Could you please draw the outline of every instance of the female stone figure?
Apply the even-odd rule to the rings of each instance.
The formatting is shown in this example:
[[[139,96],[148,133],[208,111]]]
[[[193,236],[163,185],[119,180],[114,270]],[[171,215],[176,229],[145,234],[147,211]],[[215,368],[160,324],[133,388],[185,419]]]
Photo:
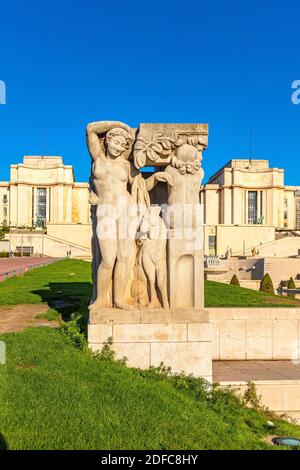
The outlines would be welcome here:
[[[91,203],[97,206],[96,212],[97,224],[97,237],[100,249],[101,261],[97,271],[97,289],[96,298],[91,307],[93,310],[104,307],[114,306],[121,309],[131,310],[134,306],[129,303],[131,299],[126,298],[127,288],[136,253],[135,233],[129,233],[126,227],[125,233],[123,225],[129,222],[130,213],[134,213],[134,207],[137,202],[129,190],[135,178],[141,178],[134,166],[128,160],[134,138],[132,129],[124,123],[102,121],[89,124],[87,128],[87,145],[93,161],[92,172],[92,185],[94,190],[91,194]],[[145,187],[148,192],[160,181],[171,183],[169,176],[163,172],[158,172],[145,181]],[[111,286],[113,299],[110,299]],[[108,233],[104,233],[109,225]],[[137,230],[138,223],[134,226]]]

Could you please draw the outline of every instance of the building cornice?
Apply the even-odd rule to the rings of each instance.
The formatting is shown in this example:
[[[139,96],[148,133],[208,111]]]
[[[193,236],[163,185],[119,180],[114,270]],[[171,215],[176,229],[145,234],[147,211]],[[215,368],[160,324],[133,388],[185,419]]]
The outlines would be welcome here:
[[[219,189],[219,190],[226,189],[233,189],[238,188],[236,189],[253,190],[258,190],[275,189],[279,189],[284,190],[287,188],[286,187],[281,185],[257,186],[259,185],[254,186],[230,185],[219,185],[207,184],[209,185],[205,185],[203,189]],[[211,186],[208,188],[206,188],[206,186]]]
[[[79,183],[75,182],[74,184],[74,188],[78,188],[76,187],[83,188],[87,188],[87,190],[90,186],[89,183]]]
[[[89,189],[90,186],[89,183],[66,182],[62,182],[44,183],[43,182],[39,183],[31,183],[23,181],[13,181],[11,182],[0,182],[0,187],[18,186],[19,185],[33,187],[39,187],[43,186],[47,187],[60,186],[65,186],[77,188],[84,188]]]
[[[63,186],[74,187],[75,185],[75,183],[71,182],[72,183],[65,182],[47,183],[42,183],[44,182],[38,183],[31,183],[19,181],[17,182],[11,182],[10,181],[9,186],[18,186],[23,185],[21,186],[36,187],[44,187]]]
[[[10,165],[10,168],[18,168],[16,169],[23,168],[33,170],[38,170],[38,171],[42,170],[46,170],[63,169],[73,170],[73,169],[72,165],[56,164],[58,165],[49,166],[45,167],[33,166],[26,164],[22,163],[20,164],[16,164]]]
[[[240,167],[234,166],[230,166],[232,161],[233,162],[243,161],[247,161],[247,159],[233,159],[229,161],[226,164],[214,174],[210,177],[208,183],[214,184],[214,180],[216,179],[220,176],[225,173],[233,173],[234,171],[238,171],[244,173],[252,174],[261,173],[270,173],[268,172],[284,173],[284,169],[274,168],[258,168],[248,169]],[[253,163],[258,162],[265,162],[269,163],[268,160],[252,160]]]
[[[285,186],[285,190],[288,191],[300,191],[300,186]]]
[[[219,229],[217,228],[232,227],[236,227],[234,228],[240,227],[244,228],[246,227],[253,228],[251,227],[262,228],[270,228],[275,230],[276,227],[274,225],[260,224],[204,224],[204,227],[210,228],[214,228]]]

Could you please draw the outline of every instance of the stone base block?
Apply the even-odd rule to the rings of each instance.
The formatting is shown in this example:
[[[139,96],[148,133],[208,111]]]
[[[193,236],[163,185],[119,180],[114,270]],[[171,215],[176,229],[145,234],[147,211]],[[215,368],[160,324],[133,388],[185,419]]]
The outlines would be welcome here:
[[[108,338],[112,338],[114,350],[118,359],[126,357],[128,366],[145,369],[151,366],[157,367],[163,362],[165,366],[170,366],[173,372],[191,374],[196,377],[201,377],[210,382],[212,381],[212,330],[206,311],[194,311],[188,315],[178,312],[158,312],[134,311],[132,317],[128,311],[123,314],[115,309],[105,309],[98,313],[98,319],[102,318],[100,323],[90,323],[88,327],[88,336],[89,346],[94,352],[100,351]]]

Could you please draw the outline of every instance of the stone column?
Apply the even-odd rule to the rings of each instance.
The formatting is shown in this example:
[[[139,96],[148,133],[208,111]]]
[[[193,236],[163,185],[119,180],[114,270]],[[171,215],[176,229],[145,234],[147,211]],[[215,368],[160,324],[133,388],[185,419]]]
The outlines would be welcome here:
[[[167,255],[168,277],[168,284],[170,303],[170,308],[175,310],[180,309],[204,309],[204,270],[203,247],[203,227],[200,227],[194,235],[192,239],[182,239],[181,235],[181,231],[169,230],[168,250]]]

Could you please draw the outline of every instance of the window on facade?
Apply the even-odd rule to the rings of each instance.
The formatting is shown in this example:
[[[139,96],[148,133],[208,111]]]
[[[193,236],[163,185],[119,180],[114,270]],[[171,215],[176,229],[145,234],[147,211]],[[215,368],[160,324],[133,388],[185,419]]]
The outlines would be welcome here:
[[[16,246],[16,252],[21,254],[22,255],[26,255],[33,256],[33,247],[31,246]]]
[[[299,230],[300,230],[300,199],[296,199],[296,229]]]
[[[36,212],[37,223],[44,225],[46,221],[47,205],[47,189],[45,188],[37,188],[37,214]]]
[[[48,217],[50,223],[51,221],[51,188],[49,188],[49,210],[48,208],[49,212],[49,216]]]
[[[36,188],[32,187],[32,224],[33,228],[35,224],[35,220],[34,205],[35,200],[34,197],[34,189]]]
[[[8,209],[5,205],[5,207],[3,207],[3,225],[6,226],[7,224]]]
[[[216,256],[216,236],[214,235],[209,235],[208,240],[208,252],[209,256]]]
[[[8,198],[6,194],[4,195],[3,196],[3,204],[7,204],[8,202]]]
[[[248,224],[256,224],[257,222],[257,192],[255,191],[249,191],[248,194]]]

